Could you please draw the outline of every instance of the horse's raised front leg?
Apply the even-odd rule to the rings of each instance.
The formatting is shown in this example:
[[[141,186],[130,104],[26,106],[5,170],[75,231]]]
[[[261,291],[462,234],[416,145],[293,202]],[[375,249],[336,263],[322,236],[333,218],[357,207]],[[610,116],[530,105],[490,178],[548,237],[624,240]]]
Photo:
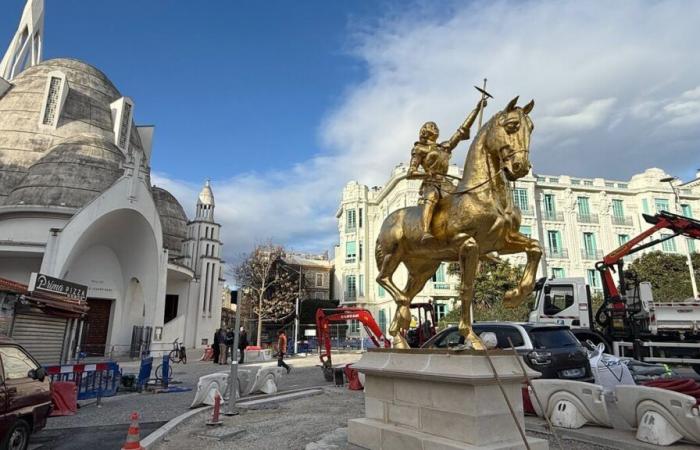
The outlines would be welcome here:
[[[470,237],[461,244],[459,251],[459,259],[461,271],[461,286],[460,290],[461,310],[461,317],[459,325],[459,330],[461,335],[472,344],[472,348],[479,350],[485,349],[483,344],[477,335],[473,332],[472,325],[472,314],[471,309],[474,292],[475,279],[479,261],[479,246],[474,238]]]
[[[534,287],[537,268],[542,254],[541,244],[537,241],[517,232],[513,232],[506,237],[506,246],[498,252],[504,254],[509,254],[525,252],[527,256],[527,263],[521,280],[518,286],[505,294],[503,303],[505,307],[514,308],[520,305],[527,295],[531,293]]]

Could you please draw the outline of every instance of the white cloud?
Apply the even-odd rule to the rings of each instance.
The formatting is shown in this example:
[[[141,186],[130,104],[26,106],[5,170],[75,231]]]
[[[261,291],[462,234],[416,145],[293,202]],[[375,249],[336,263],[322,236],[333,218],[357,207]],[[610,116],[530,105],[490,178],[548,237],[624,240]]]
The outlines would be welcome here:
[[[224,224],[224,238],[229,257],[266,237],[306,249],[327,249],[338,239],[334,215],[344,184],[353,179],[369,185],[384,183],[393,165],[406,161],[420,125],[427,120],[436,120],[446,136],[455,129],[478,100],[472,86],[488,76],[488,90],[496,96],[486,113],[491,114],[517,94],[523,102],[536,98],[532,155],[535,172],[625,179],[648,167],[659,166],[678,176],[690,176],[689,167],[700,164],[697,147],[700,136],[700,61],[696,43],[700,38],[700,5],[686,2],[530,2],[459,3],[425,14],[400,13],[379,21],[374,27],[351,29],[353,54],[367,65],[367,80],[349,88],[336,110],[330,111],[318,131],[323,153],[281,172],[246,173],[229,180],[214,180],[218,219]],[[192,199],[200,187],[166,179],[163,175],[153,177],[183,199]],[[462,164],[467,145],[455,153],[454,162]]]

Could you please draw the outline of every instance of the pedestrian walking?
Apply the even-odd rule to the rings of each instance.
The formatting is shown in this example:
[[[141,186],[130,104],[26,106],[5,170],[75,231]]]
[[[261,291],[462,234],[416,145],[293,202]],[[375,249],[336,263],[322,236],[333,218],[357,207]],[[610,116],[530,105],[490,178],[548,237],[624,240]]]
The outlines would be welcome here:
[[[239,333],[239,338],[238,349],[240,353],[239,358],[239,364],[243,364],[244,362],[245,349],[249,345],[247,335],[245,328],[241,325]]]
[[[215,332],[212,346],[213,354],[213,363],[215,364],[219,364],[220,348],[219,344],[220,342],[220,329],[217,329]]]
[[[288,374],[291,370],[291,367],[287,365],[284,361],[284,357],[287,347],[287,338],[284,329],[280,329],[278,332],[278,367],[282,367],[286,369]]]
[[[227,364],[227,351],[226,336],[226,332],[223,328],[219,330],[219,364],[223,365]]]

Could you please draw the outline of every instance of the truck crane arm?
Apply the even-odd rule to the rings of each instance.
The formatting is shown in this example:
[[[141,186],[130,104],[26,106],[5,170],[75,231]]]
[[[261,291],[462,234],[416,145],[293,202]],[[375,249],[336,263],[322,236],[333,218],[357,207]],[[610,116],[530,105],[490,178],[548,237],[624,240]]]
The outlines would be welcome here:
[[[606,304],[613,303],[613,309],[620,309],[624,308],[618,286],[615,282],[612,274],[616,265],[619,278],[619,286],[624,288],[623,258],[680,235],[695,239],[700,239],[700,221],[665,211],[652,215],[642,214],[645,221],[653,226],[633,238],[608,254],[600,261],[596,263],[596,268],[601,274],[603,280],[604,302],[596,316],[597,321],[602,324],[599,318]],[[647,238],[662,229],[667,229],[673,232],[671,235],[655,239],[646,243],[641,243]]]

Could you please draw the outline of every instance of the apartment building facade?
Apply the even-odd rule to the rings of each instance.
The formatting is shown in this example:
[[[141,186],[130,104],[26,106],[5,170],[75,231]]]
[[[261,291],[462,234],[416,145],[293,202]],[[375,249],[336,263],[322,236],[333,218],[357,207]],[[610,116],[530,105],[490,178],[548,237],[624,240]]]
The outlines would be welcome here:
[[[600,290],[603,285],[593,265],[605,255],[648,227],[641,213],[652,214],[664,210],[694,217],[700,214],[700,171],[695,179],[685,183],[678,181],[671,184],[661,180],[670,176],[660,169],[651,168],[624,181],[599,178],[585,178],[562,175],[552,176],[531,174],[517,181],[512,192],[514,201],[522,213],[521,232],[539,240],[543,246],[544,252],[537,276],[560,277],[585,277],[593,290]],[[339,238],[335,251],[335,291],[343,305],[355,305],[369,308],[385,331],[396,308],[392,299],[376,282],[377,268],[374,256],[376,237],[384,219],[392,211],[418,203],[420,181],[406,179],[408,166],[402,164],[395,167],[385,185],[370,187],[351,180],[345,187],[337,213]],[[458,278],[447,273],[447,265],[443,264],[418,296],[415,301],[434,301],[439,319],[451,309],[458,296]],[[700,244],[677,237],[664,242],[657,250],[681,254],[700,251]],[[407,272],[401,265],[394,277],[399,287],[405,283]],[[525,254],[506,257],[514,264],[525,264]],[[461,176],[461,169],[453,165],[450,169],[450,175]]]

